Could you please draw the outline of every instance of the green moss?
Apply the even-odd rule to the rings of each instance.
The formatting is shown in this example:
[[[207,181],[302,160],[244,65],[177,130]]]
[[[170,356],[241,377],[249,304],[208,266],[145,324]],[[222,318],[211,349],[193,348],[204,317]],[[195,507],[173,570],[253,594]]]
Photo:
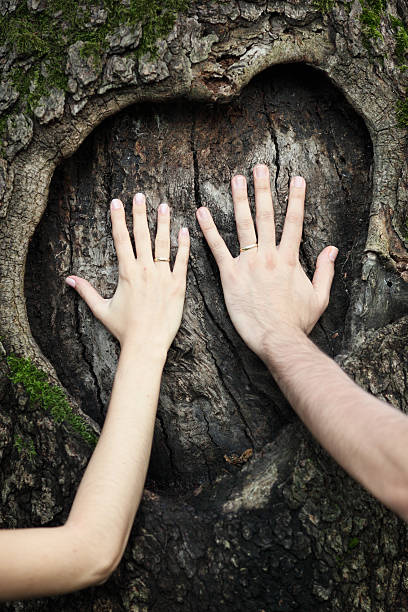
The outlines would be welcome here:
[[[394,30],[395,34],[395,54],[401,63],[400,69],[406,70],[405,60],[408,49],[408,30],[402,21],[402,20],[391,15],[389,15],[390,21]]]
[[[14,437],[14,447],[18,449],[19,454],[26,457],[31,461],[37,454],[34,444],[33,440],[30,438],[24,438],[17,434]]]
[[[350,551],[357,547],[360,541],[358,537],[351,537],[348,544],[348,550]]]
[[[20,358],[14,355],[11,355],[6,358],[10,369],[9,379],[15,384],[22,383],[31,403],[40,407],[50,413],[54,420],[58,423],[65,422],[85,440],[89,445],[96,446],[97,438],[83,419],[78,415],[74,414],[65,394],[62,388],[56,385],[52,385],[48,382],[46,373],[40,370],[28,359]]]
[[[93,57],[96,66],[100,66],[101,59],[108,46],[107,35],[112,33],[119,25],[125,24],[131,27],[142,23],[142,38],[135,54],[156,53],[156,41],[168,34],[173,26],[178,12],[186,10],[191,0],[131,0],[125,5],[117,0],[103,0],[101,6],[106,12],[106,22],[87,28],[91,17],[91,10],[94,5],[92,0],[83,0],[80,4],[63,0],[48,0],[45,10],[33,12],[28,9],[26,1],[21,1],[14,12],[0,17],[0,40],[22,60],[26,60],[25,65],[16,67],[11,75],[13,83],[20,95],[18,102],[19,111],[31,114],[41,97],[48,94],[51,88],[56,87],[67,91],[67,78],[65,71],[68,47],[79,41],[84,41],[83,54]]]
[[[324,14],[330,11],[334,6],[336,0],[313,0],[313,5]]]
[[[380,29],[381,22],[386,6],[386,0],[360,0],[362,8],[362,12],[360,16],[360,20],[362,27],[363,42],[367,48],[370,46],[372,41],[382,37]]]
[[[402,127],[408,128],[408,93],[407,91],[405,99],[400,99],[397,104],[396,113],[398,124]]]

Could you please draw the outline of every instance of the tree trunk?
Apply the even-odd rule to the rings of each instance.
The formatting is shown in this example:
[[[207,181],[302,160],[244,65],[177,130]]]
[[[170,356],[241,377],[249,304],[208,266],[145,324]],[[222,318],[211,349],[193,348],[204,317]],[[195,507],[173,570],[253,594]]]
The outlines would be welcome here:
[[[135,58],[132,39],[104,51],[98,68],[67,45],[69,89],[44,97],[31,118],[17,100],[6,129],[0,171],[1,210],[1,333],[4,353],[26,356],[67,392],[72,408],[97,432],[103,422],[118,357],[118,345],[63,281],[70,272],[87,278],[106,298],[116,289],[117,267],[109,219],[109,202],[114,196],[123,199],[131,229],[131,198],[136,191],[146,192],[152,236],[158,203],[168,201],[172,212],[172,256],[180,226],[190,227],[192,246],[183,323],[169,353],[163,376],[151,461],[144,495],[124,558],[106,585],[62,597],[3,604],[6,610],[253,611],[405,611],[408,607],[407,527],[346,475],[314,441],[295,416],[264,366],[236,335],[225,309],[217,268],[195,221],[195,208],[208,205],[233,255],[238,251],[229,181],[234,172],[245,173],[250,184],[253,164],[263,161],[270,167],[278,237],[283,226],[290,176],[302,174],[308,184],[301,263],[311,276],[317,254],[329,243],[340,248],[330,305],[312,333],[313,340],[367,390],[407,412],[408,256],[406,131],[397,123],[396,110],[407,83],[395,45],[395,24],[388,15],[404,19],[408,7],[402,2],[389,2],[380,23],[382,37],[369,39],[361,19],[361,2],[336,3],[326,16],[307,0],[296,2],[197,2],[178,17],[172,31],[158,45],[157,56]],[[9,383],[6,358],[1,363],[0,457],[1,463],[1,528],[60,524],[66,517],[91,450],[80,436],[29,400],[22,386]],[[9,50],[2,53],[5,84],[12,66],[22,66],[27,59]],[[2,11],[14,15],[11,4]]]

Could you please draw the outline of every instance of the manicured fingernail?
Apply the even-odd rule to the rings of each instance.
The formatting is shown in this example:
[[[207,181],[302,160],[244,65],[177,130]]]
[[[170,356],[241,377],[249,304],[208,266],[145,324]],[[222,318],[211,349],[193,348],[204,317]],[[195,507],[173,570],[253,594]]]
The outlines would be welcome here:
[[[189,235],[189,231],[187,227],[182,227],[180,231],[180,235],[184,237],[187,237]]]
[[[136,193],[134,197],[134,202],[135,204],[140,205],[144,203],[145,199],[145,198],[144,194],[140,193]]]
[[[336,247],[332,247],[329,252],[328,256],[330,261],[333,262],[335,261],[338,253],[338,249]]]
[[[167,203],[161,203],[159,207],[159,213],[163,215],[167,214],[168,210],[169,210],[169,205],[168,207]]]
[[[208,218],[208,210],[204,207],[202,207],[197,210],[197,213],[198,217],[202,220],[206,220],[204,219]]]
[[[266,165],[262,164],[259,164],[255,166],[254,171],[256,177],[259,178],[263,178],[267,176],[268,174],[268,169]]]
[[[294,187],[303,187],[304,185],[304,179],[300,176],[295,176],[293,182]]]
[[[67,284],[72,287],[75,288],[76,284],[75,280],[72,278],[69,277],[65,279],[66,284]]]
[[[117,209],[121,208],[122,204],[120,200],[116,199],[113,199],[111,203],[113,209]]]
[[[238,175],[232,178],[234,186],[238,188],[242,188],[245,187],[246,181],[245,177],[241,175]]]

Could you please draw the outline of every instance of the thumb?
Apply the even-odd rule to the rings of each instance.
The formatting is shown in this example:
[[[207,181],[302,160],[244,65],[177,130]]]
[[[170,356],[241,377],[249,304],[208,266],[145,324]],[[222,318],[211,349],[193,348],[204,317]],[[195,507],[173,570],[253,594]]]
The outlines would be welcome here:
[[[98,318],[100,318],[104,308],[105,301],[97,291],[92,286],[89,282],[82,278],[77,276],[71,275],[65,279],[66,284],[76,289],[77,292],[86,303],[94,315]]]
[[[332,245],[324,249],[319,255],[317,259],[315,272],[312,280],[312,284],[316,293],[323,312],[327,308],[329,301],[330,291],[334,275],[334,263],[338,253],[338,249]]]

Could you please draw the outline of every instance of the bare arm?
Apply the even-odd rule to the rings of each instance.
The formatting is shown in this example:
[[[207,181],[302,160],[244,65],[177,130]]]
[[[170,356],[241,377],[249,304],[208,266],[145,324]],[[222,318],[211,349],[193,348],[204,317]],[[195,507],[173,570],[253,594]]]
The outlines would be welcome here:
[[[318,349],[304,334],[292,332],[281,336],[265,357],[265,361],[284,394],[306,426],[341,466],[375,496],[403,518],[408,521],[408,417],[390,405],[367,393],[353,382],[336,363]]]
[[[306,337],[327,307],[337,251],[336,247],[326,247],[318,257],[314,277],[310,283],[299,263],[299,247],[302,235],[305,186],[304,179],[292,180],[284,228],[279,246],[275,244],[275,233],[269,175],[266,166],[259,165],[254,168],[256,211],[256,233],[252,220],[248,202],[245,178],[237,176],[232,179],[232,189],[239,242],[242,247],[258,242],[258,247],[241,252],[239,257],[233,258],[219,234],[207,208],[199,209],[197,214],[200,225],[219,266],[226,304],[234,326],[251,349],[263,359],[295,411],[319,441],[346,470],[373,494],[403,518],[408,521],[408,418],[397,410],[367,393],[355,384],[330,358],[325,355]]]
[[[76,289],[94,313],[120,341],[121,352],[108,411],[102,433],[77,492],[69,517],[65,525],[54,528],[10,530],[0,531],[0,599],[16,599],[68,592],[105,581],[118,564],[125,548],[142,493],[149,459],[162,371],[168,350],[180,324],[184,300],[189,244],[188,231],[180,231],[179,248],[173,273],[168,263],[153,261],[146,216],[145,199],[134,200],[134,226],[137,260],[133,253],[122,204],[111,208],[113,235],[119,263],[119,282],[114,298],[105,300],[83,279],[72,275]],[[159,210],[155,255],[164,259],[169,257],[169,207]]]

